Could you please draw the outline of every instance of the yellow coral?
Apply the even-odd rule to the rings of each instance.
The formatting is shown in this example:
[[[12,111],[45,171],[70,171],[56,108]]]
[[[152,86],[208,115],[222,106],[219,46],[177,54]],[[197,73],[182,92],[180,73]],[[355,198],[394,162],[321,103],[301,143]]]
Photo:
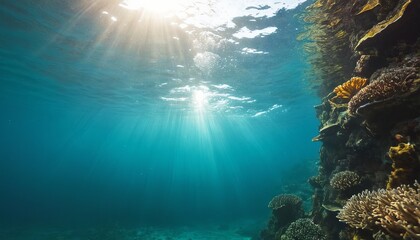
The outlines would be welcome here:
[[[356,94],[359,90],[365,86],[367,82],[367,78],[356,77],[352,77],[351,79],[344,83],[336,87],[333,91],[333,92],[337,95],[330,100],[332,101],[339,99],[348,100]]]
[[[371,28],[358,42],[355,48],[355,50],[359,50],[360,46],[364,44],[367,41],[374,38],[379,34],[384,31],[391,25],[392,25],[396,22],[401,19],[404,14],[406,9],[412,2],[412,0],[405,0],[405,1],[397,12],[389,18],[379,23]]]
[[[380,5],[380,4],[379,0],[368,0],[368,1],[364,6],[357,14],[358,15],[371,10],[375,8],[379,5]]]
[[[415,148],[413,144],[407,143],[401,143],[394,147],[390,147],[388,154],[393,161],[392,166],[392,170],[387,183],[387,189],[395,188],[402,184],[409,183],[413,181],[420,166],[419,160],[417,158],[415,152]]]

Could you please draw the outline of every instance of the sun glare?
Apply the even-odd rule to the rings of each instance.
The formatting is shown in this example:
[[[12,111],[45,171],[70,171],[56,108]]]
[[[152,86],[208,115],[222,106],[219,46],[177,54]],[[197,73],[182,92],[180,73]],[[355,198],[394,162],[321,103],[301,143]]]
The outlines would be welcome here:
[[[144,10],[160,14],[169,14],[167,13],[175,14],[180,11],[184,10],[192,0],[125,0],[119,5],[122,7],[133,10]]]
[[[200,90],[195,90],[193,93],[193,104],[195,109],[199,111],[203,111],[204,110],[206,105],[207,105],[208,99],[207,95],[204,91]]]

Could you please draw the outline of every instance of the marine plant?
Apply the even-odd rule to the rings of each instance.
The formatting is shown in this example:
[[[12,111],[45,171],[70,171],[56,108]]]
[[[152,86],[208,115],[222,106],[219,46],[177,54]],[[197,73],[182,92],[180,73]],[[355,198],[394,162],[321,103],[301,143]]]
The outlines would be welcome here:
[[[345,191],[346,190],[359,184],[360,184],[361,180],[358,174],[354,172],[350,171],[343,171],[337,173],[331,178],[330,183],[331,187],[337,190]]]
[[[280,239],[283,240],[315,240],[313,239],[320,240],[325,240],[326,236],[319,225],[315,224],[311,219],[305,218],[301,218],[290,224],[290,225]]]
[[[369,83],[366,87],[362,88],[359,92],[352,97],[348,104],[348,109],[350,114],[355,115],[358,108],[364,105],[375,102],[385,100],[392,97],[409,92],[411,87],[415,81],[419,77],[418,68],[414,67],[395,67],[397,68],[392,68],[381,71],[378,77]]]
[[[420,162],[415,152],[415,148],[414,144],[406,143],[399,143],[398,145],[390,148],[388,154],[392,161],[392,170],[387,183],[387,189],[394,188],[402,184],[407,184],[410,182],[412,182],[418,178],[418,174],[420,170]]]
[[[367,78],[356,77],[352,77],[351,79],[340,85],[336,87],[333,91],[336,95],[331,100],[333,103],[337,100],[341,100],[348,101],[361,89],[365,86],[367,82]]]
[[[358,229],[381,230],[394,237],[401,238],[405,238],[420,239],[420,185],[416,181],[414,186],[402,185],[394,189],[371,191],[366,190],[358,194],[351,197],[337,216],[340,221],[346,223],[350,226]]]

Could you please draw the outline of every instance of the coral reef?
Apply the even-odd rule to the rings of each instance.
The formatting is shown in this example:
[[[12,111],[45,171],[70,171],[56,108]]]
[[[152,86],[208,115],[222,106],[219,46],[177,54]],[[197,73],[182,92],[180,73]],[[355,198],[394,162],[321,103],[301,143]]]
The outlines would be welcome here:
[[[420,0],[363,0],[359,1],[337,0],[317,0],[308,8],[306,14],[301,19],[307,23],[305,31],[297,38],[303,41],[312,68],[308,79],[312,81],[312,87],[317,89],[322,102],[315,107],[316,115],[320,121],[319,134],[311,140],[321,142],[318,173],[308,181],[314,190],[311,219],[322,228],[328,239],[352,240],[356,239],[373,240],[393,240],[402,238],[400,234],[405,234],[407,239],[420,239],[407,232],[414,230],[393,215],[400,206],[396,202],[386,203],[391,197],[380,198],[391,212],[382,219],[408,227],[405,231],[397,230],[393,227],[370,222],[368,227],[352,228],[338,220],[336,211],[342,207],[352,195],[361,200],[353,201],[353,208],[362,213],[353,215],[355,224],[370,221],[374,205],[370,204],[370,197],[384,191],[371,191],[388,187],[397,187],[401,184],[411,184],[416,180],[420,180],[420,170],[416,167],[419,161],[419,153],[410,151],[409,155],[396,155],[388,154],[390,147],[402,144],[420,146],[420,29],[417,24],[420,20]],[[360,183],[345,190],[338,183],[338,173],[350,171],[359,176]],[[348,91],[343,87],[354,76],[366,79],[369,84],[358,91]],[[399,190],[389,190],[388,194],[401,196],[397,194]],[[370,193],[365,192],[361,195],[362,189],[367,189]]]
[[[403,184],[408,184],[419,178],[420,166],[420,162],[415,152],[415,148],[413,144],[407,143],[400,143],[394,147],[390,147],[388,154],[393,161],[392,166],[392,171],[389,177],[387,185],[387,189],[391,189]]]
[[[274,197],[269,203],[268,207],[272,209],[272,215],[268,223],[267,228],[261,231],[260,235],[261,239],[266,240],[274,240],[279,239],[284,232],[287,228],[289,224],[298,219],[304,216],[304,211],[302,205],[302,199],[296,195],[290,194],[282,194]]]
[[[291,194],[282,194],[276,196],[269,202],[268,207],[274,210],[276,210],[282,208],[286,206],[298,206],[302,204],[302,199],[299,197],[295,195]]]
[[[331,178],[330,183],[330,184],[334,189],[344,191],[359,184],[360,184],[361,180],[358,174],[354,172],[350,171],[343,171],[338,173],[337,173]]]
[[[349,112],[354,115],[359,107],[372,103],[384,100],[394,96],[409,92],[412,86],[416,79],[419,79],[419,67],[406,67],[405,66],[401,67],[384,69],[377,78],[372,80],[371,83],[362,89],[355,95],[351,99],[348,104]]]
[[[336,95],[330,100],[334,102],[339,99],[342,100],[346,100],[348,101],[350,99],[365,86],[367,82],[367,78],[356,77],[352,77],[351,79],[344,83],[336,87],[333,91]]]
[[[399,21],[404,15],[409,5],[412,4],[413,0],[404,0],[398,7],[388,18],[380,22],[374,26],[360,39],[355,47],[355,50],[359,50],[368,45],[372,45],[376,43],[377,39],[380,39],[384,33],[388,31],[394,25],[398,25]],[[373,3],[368,7],[369,3],[358,13],[361,13],[374,6],[380,3]]]
[[[290,225],[280,239],[283,240],[315,240],[313,239],[320,240],[324,240],[327,238],[326,237],[319,225],[315,224],[314,224],[312,220],[307,218],[301,218],[290,224]]]
[[[407,185],[403,185],[395,189],[387,190],[382,189],[377,191],[365,191],[350,198],[346,204],[337,216],[337,218],[354,228],[375,230],[379,228],[395,237],[404,238],[420,239],[420,185],[416,182],[413,188]]]

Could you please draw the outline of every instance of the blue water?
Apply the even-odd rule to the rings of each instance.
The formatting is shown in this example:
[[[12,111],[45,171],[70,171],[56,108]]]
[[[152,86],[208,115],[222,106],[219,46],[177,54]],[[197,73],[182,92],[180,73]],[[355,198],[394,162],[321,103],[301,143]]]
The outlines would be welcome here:
[[[319,145],[312,143],[311,138],[317,134],[317,122],[313,107],[319,100],[309,86],[308,67],[301,43],[295,39],[304,27],[298,16],[306,6],[277,11],[271,16],[259,17],[245,14],[232,17],[233,27],[180,25],[187,20],[174,17],[147,16],[139,22],[140,12],[119,7],[118,2],[58,1],[3,0],[0,6],[0,221],[2,225],[26,226],[31,225],[123,224],[165,225],[234,221],[242,219],[269,219],[267,204],[272,197],[282,192],[286,185],[304,181],[316,167]],[[252,30],[276,27],[275,31],[242,38],[238,33],[243,27]],[[254,4],[248,11],[263,11],[266,7]]]

